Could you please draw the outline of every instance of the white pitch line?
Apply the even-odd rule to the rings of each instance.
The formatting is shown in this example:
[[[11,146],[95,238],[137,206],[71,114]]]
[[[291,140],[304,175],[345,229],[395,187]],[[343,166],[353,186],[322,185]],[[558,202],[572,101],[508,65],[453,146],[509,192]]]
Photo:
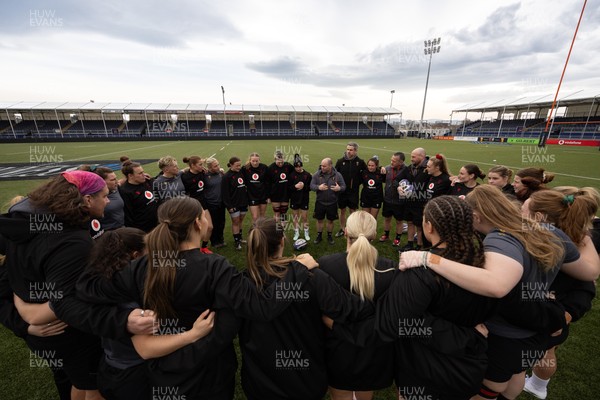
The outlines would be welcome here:
[[[230,145],[233,141],[229,141],[226,145],[222,147],[219,151],[223,151],[225,148],[226,147]],[[213,153],[212,155],[207,158],[212,158],[218,153]]]
[[[143,150],[151,148],[160,147],[174,144],[170,142],[168,143],[158,145],[148,146],[137,148],[122,150],[117,151],[113,152],[100,154],[84,157],[76,158],[77,159],[64,160],[67,161],[77,161],[87,159],[92,159],[98,157],[107,156],[105,155],[121,154],[124,152],[129,152],[134,151]]]
[[[480,164],[493,166],[499,164],[493,163],[480,162],[472,160],[457,159],[453,158],[445,157],[449,160]],[[600,178],[581,176],[554,172],[555,175],[585,179],[600,181]],[[387,151],[391,153],[397,152],[395,150],[391,150],[387,149],[370,147],[364,146],[359,147],[362,148],[381,151]],[[518,169],[523,168],[519,166],[515,166],[505,165],[506,166],[513,169]],[[331,142],[318,140],[325,143],[340,144],[336,142]]]

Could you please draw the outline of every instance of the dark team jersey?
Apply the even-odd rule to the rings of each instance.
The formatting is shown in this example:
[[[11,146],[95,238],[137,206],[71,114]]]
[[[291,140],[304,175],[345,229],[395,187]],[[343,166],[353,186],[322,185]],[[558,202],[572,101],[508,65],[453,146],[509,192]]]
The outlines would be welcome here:
[[[242,171],[236,172],[229,170],[223,177],[221,182],[222,196],[222,202],[227,209],[246,207],[248,204],[248,200],[247,189]]]
[[[310,188],[310,184],[312,179],[312,175],[306,171],[299,173],[294,170],[290,173],[289,178],[289,183],[288,192],[290,196],[290,200],[292,204],[306,204],[309,202]],[[294,187],[300,182],[304,182],[304,187],[299,190]]]
[[[383,192],[383,183],[387,177],[383,175],[378,171],[372,173],[367,170],[361,173],[361,182],[362,186],[361,197],[361,202],[366,202],[380,204],[383,202],[384,195]]]
[[[419,205],[422,207],[424,203],[428,200],[427,188],[430,177],[426,171],[426,167],[428,159],[427,157],[422,163],[416,166],[412,164],[408,166],[408,180],[413,186],[413,191],[411,196],[406,199],[407,205]]]
[[[513,186],[509,183],[508,183],[503,187],[502,187],[501,191],[507,195],[510,195],[515,196],[515,191]]]
[[[335,169],[341,174],[346,184],[346,189],[345,194],[358,193],[359,187],[361,183],[361,173],[367,170],[366,162],[357,156],[352,159],[347,159],[345,154],[343,158],[338,159],[335,165]]]
[[[119,186],[119,191],[124,202],[125,218],[125,226],[138,228],[147,232],[151,231],[158,223],[157,216],[157,211],[159,203],[153,192],[153,180],[146,180],[143,184],[133,185],[126,181],[123,185]]]
[[[242,167],[242,171],[247,187],[248,198],[252,201],[259,201],[266,200],[269,195],[269,185],[267,175],[268,167],[264,164],[261,163],[257,168],[251,166],[247,167]]]
[[[386,166],[386,184],[384,192],[384,199],[386,203],[395,204],[400,204],[405,201],[400,199],[397,189],[400,181],[404,180],[408,180],[409,176],[409,170],[407,166],[403,164],[399,169],[394,169],[390,166]]]
[[[289,199],[288,186],[289,176],[292,171],[294,171],[294,167],[290,163],[286,162],[280,167],[274,162],[268,168],[268,179],[270,190],[269,197],[272,202],[287,202]]]
[[[332,332],[328,332],[326,349],[327,371],[329,385],[337,389],[364,391],[382,389],[390,386],[393,378],[393,368],[394,352],[393,343],[385,343],[379,340],[371,345],[363,347],[356,346],[336,336]],[[351,281],[346,258],[348,254],[344,252],[321,257],[318,261],[321,270],[327,273],[341,286],[346,290],[350,291]],[[375,267],[377,271],[373,271],[374,281],[374,301],[381,297],[389,287],[395,275],[396,270],[393,261],[385,258],[379,258]]]
[[[206,175],[202,172],[196,174],[188,170],[181,175],[181,179],[184,185],[186,194],[191,197],[196,199],[202,203],[204,199],[205,179]]]
[[[451,183],[450,178],[448,174],[443,173],[438,176],[430,176],[429,181],[427,185],[427,195],[428,200],[443,195],[447,194],[450,188]]]
[[[454,184],[454,186],[451,186],[447,194],[450,195],[458,196],[464,199],[465,196],[469,193],[477,186],[479,185],[477,182],[475,187],[469,188],[464,184],[459,182]]]

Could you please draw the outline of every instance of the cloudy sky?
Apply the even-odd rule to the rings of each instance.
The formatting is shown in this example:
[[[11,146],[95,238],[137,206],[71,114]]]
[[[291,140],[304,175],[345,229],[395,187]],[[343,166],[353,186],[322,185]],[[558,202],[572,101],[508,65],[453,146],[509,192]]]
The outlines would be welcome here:
[[[226,103],[254,105],[334,105],[388,107],[393,95],[393,106],[402,111],[405,119],[420,119],[429,57],[423,56],[423,40],[442,37],[441,52],[433,56],[425,119],[448,119],[452,109],[515,102],[526,103],[547,95],[543,100],[553,99],[584,0],[479,1],[471,0],[438,1],[279,0],[243,1],[171,0],[86,1],[74,0],[19,0],[4,4],[0,23],[0,101],[72,101],[222,104],[221,85],[225,87]],[[571,98],[600,95],[600,2],[591,0],[587,5],[559,97],[585,89]]]

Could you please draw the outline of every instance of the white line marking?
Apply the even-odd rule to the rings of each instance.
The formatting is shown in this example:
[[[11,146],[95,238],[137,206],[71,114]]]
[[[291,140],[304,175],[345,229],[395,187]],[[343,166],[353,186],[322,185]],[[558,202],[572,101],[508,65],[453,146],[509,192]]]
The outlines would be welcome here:
[[[151,148],[166,146],[174,144],[170,142],[168,143],[167,143],[156,145],[130,149],[125,149],[113,152],[108,153],[100,154],[84,157],[67,160],[64,160],[69,162],[72,161],[77,161],[87,159],[94,159],[94,158],[108,155],[119,154],[123,154],[124,152],[128,152],[148,149]]]
[[[494,166],[499,164],[495,163],[491,163],[481,162],[474,160],[468,160],[445,157],[449,160],[465,162],[470,163],[474,163],[478,164]],[[589,177],[553,172],[556,175],[585,179],[600,181],[600,178]],[[361,148],[388,152],[392,153],[397,152],[394,150],[363,146],[359,147]],[[521,166],[516,166],[504,165],[512,169],[521,169]],[[326,143],[335,144],[339,144],[339,143],[320,140],[316,140]]]

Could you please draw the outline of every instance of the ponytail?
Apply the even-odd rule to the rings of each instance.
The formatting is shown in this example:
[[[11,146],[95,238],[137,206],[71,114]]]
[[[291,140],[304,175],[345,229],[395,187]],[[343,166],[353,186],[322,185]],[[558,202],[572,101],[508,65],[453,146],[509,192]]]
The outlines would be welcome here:
[[[200,204],[197,200],[187,197],[177,197],[162,204],[158,209],[159,225],[147,235],[148,262],[146,280],[144,286],[144,307],[154,310],[158,318],[177,317],[173,306],[175,281],[177,273],[177,268],[185,266],[185,259],[181,258],[179,250],[181,243],[187,239],[196,226],[196,219],[201,218],[203,210]]]
[[[378,253],[377,249],[370,244],[368,239],[361,233],[353,242],[348,250],[346,260],[350,276],[350,290],[360,296],[362,300],[373,300],[375,288],[374,277],[373,271],[377,263]]]
[[[350,287],[353,292],[357,294],[363,299],[373,300],[375,290],[374,273],[376,270],[378,255],[377,249],[370,244],[369,239],[373,239],[376,235],[377,222],[372,215],[364,211],[356,211],[347,218],[346,231],[348,240],[351,244],[348,250],[346,260],[350,277]]]
[[[264,284],[263,273],[269,276],[275,277],[279,279],[283,278],[287,272],[287,266],[295,257],[277,257],[277,254],[280,249],[281,241],[284,236],[284,231],[280,224],[272,218],[260,217],[255,221],[254,225],[249,234],[248,238],[247,267],[250,275],[259,290],[262,290]]]

